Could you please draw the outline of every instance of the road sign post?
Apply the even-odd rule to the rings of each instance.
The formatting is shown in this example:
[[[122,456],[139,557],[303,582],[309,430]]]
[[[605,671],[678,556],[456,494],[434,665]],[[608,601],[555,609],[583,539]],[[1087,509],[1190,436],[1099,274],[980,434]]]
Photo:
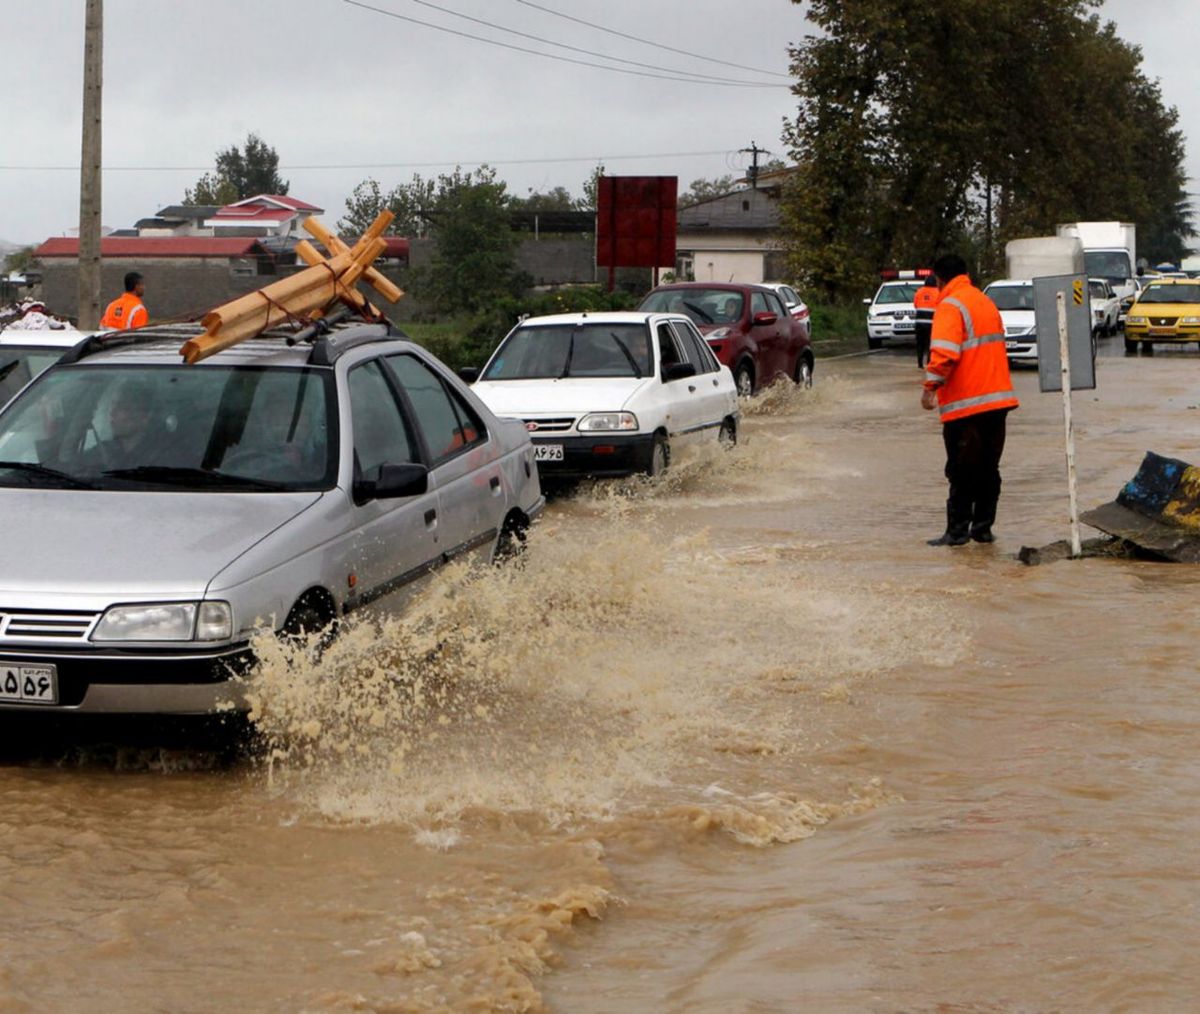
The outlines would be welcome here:
[[[1086,275],[1066,275],[1034,278],[1035,321],[1038,338],[1039,378],[1041,392],[1060,390],[1062,394],[1071,550],[1072,558],[1079,558],[1081,551],[1071,393],[1073,389],[1094,389],[1096,385],[1094,349],[1092,340],[1090,304]]]

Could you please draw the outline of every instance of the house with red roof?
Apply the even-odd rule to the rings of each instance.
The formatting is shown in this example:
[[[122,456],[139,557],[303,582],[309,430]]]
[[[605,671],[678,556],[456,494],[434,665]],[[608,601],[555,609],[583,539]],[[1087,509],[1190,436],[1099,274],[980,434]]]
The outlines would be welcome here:
[[[301,234],[303,220],[315,214],[322,214],[324,209],[289,196],[260,194],[219,208],[204,223],[205,228],[212,230],[212,235],[217,237],[266,236],[288,236]]]

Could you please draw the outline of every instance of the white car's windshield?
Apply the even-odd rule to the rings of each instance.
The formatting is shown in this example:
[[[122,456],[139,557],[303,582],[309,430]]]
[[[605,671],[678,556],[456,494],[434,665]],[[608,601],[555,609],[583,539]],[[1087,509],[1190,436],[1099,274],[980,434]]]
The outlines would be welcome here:
[[[596,322],[592,323],[543,325],[520,327],[512,332],[496,352],[481,379],[490,381],[578,377],[647,377],[653,372],[649,331],[644,324]]]
[[[874,302],[880,304],[912,303],[915,296],[917,284],[884,285],[877,293]]]
[[[0,415],[0,486],[113,489],[160,489],[197,491],[330,489],[336,477],[336,411],[330,371],[288,368],[101,365],[62,366],[48,371]]]
[[[989,286],[984,293],[992,300],[998,310],[1007,311],[1026,310],[1030,311],[1034,310],[1033,285],[1004,285],[1000,286]]]
[[[30,347],[7,345],[0,348],[0,405],[6,403],[27,383],[58,360],[65,350],[60,348]]]

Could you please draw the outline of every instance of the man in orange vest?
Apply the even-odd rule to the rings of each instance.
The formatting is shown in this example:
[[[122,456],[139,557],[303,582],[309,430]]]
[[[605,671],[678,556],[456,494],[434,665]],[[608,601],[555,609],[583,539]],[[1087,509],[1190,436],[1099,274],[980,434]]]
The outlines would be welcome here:
[[[963,258],[949,254],[935,261],[934,270],[941,293],[933,318],[929,364],[926,368],[922,406],[927,410],[939,409],[947,458],[945,473],[950,485],[945,533],[928,544],[958,546],[972,540],[985,543],[994,541],[992,530],[1001,488],[999,465],[1004,446],[1007,413],[1019,404],[1012,387],[1007,360],[1004,328],[998,309],[969,279]]]
[[[918,368],[923,368],[928,361],[933,317],[937,302],[940,297],[937,280],[932,273],[926,277],[922,286],[918,288],[914,295],[916,351]]]
[[[109,304],[100,322],[101,329],[110,330],[123,330],[146,326],[148,322],[148,312],[142,300],[145,288],[143,276],[136,272],[128,272],[124,279],[125,292]]]

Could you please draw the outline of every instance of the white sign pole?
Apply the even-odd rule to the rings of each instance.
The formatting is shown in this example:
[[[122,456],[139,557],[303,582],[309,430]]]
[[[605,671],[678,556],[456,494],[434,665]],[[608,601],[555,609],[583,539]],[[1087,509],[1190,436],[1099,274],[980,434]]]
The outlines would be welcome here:
[[[1071,558],[1080,558],[1081,547],[1077,497],[1075,454],[1072,415],[1070,357],[1064,292],[1059,291],[1056,295],[1056,306],[1061,365],[1061,376],[1066,453],[1071,535]]]

